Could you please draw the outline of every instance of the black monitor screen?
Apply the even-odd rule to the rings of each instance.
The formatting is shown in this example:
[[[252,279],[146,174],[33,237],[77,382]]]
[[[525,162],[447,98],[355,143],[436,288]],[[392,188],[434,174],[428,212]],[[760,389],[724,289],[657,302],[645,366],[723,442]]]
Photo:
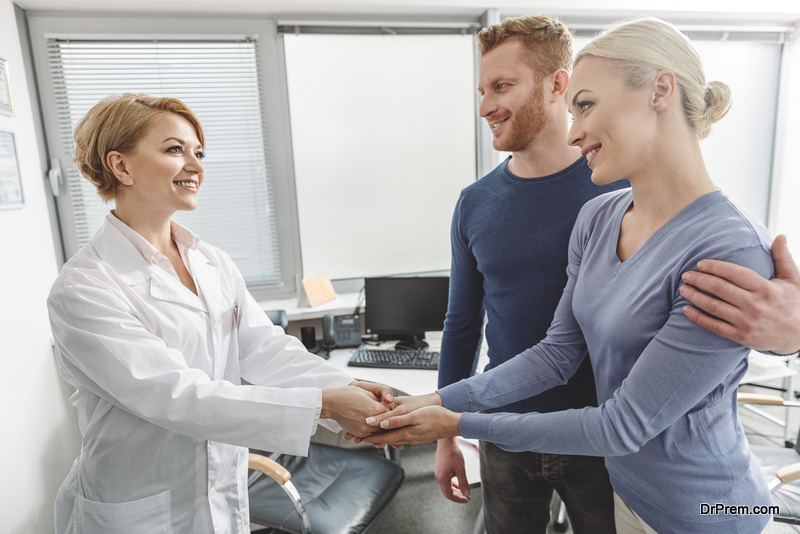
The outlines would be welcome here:
[[[420,336],[427,331],[442,331],[448,304],[449,277],[386,277],[365,279],[365,290],[366,306],[365,327],[366,333],[388,336],[398,335],[413,336]]]

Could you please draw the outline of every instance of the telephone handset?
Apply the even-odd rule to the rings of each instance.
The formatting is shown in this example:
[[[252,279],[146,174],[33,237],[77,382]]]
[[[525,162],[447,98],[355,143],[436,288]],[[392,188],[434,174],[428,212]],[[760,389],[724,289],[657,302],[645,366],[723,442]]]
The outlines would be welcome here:
[[[361,333],[361,325],[359,315],[347,315],[334,317],[333,314],[328,314],[323,317],[323,337],[322,344],[325,349],[356,347],[362,344]]]

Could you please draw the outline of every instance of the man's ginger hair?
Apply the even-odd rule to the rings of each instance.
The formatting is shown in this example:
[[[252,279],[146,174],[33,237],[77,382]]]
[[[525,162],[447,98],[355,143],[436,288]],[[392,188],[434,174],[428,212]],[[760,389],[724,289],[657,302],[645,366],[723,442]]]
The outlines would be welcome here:
[[[502,22],[483,29],[478,33],[478,43],[480,54],[484,54],[503,43],[512,40],[520,40],[528,52],[525,57],[533,71],[536,79],[540,80],[545,77],[560,69],[571,71],[573,55],[573,38],[566,26],[558,19],[545,15],[534,15],[508,18]]]

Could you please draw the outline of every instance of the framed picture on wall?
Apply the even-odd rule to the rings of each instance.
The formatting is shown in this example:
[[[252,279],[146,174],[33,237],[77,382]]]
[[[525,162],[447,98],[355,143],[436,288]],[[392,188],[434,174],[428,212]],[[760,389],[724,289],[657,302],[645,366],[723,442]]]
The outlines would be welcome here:
[[[13,110],[10,89],[8,70],[8,63],[0,57],[0,114],[13,115]]]
[[[16,151],[14,134],[10,132],[0,131],[0,210],[5,209],[18,208],[24,205],[22,190],[21,179]]]

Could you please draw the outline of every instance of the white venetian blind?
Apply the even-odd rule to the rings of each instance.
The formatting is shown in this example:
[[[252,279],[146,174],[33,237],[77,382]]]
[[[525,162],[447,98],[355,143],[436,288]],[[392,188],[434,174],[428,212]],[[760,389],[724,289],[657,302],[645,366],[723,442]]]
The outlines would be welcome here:
[[[200,118],[206,134],[205,182],[202,187],[197,211],[176,213],[175,219],[189,228],[202,239],[226,251],[238,266],[248,284],[260,285],[280,282],[280,266],[268,160],[267,142],[262,121],[256,49],[253,41],[129,41],[48,39],[49,66],[52,74],[61,138],[71,154],[74,149],[73,130],[80,117],[105,96],[127,93],[145,93],[150,95],[175,97],[185,102]],[[74,228],[79,246],[87,242],[99,227],[112,205],[102,203],[93,186],[71,166],[65,174],[74,213]]]

